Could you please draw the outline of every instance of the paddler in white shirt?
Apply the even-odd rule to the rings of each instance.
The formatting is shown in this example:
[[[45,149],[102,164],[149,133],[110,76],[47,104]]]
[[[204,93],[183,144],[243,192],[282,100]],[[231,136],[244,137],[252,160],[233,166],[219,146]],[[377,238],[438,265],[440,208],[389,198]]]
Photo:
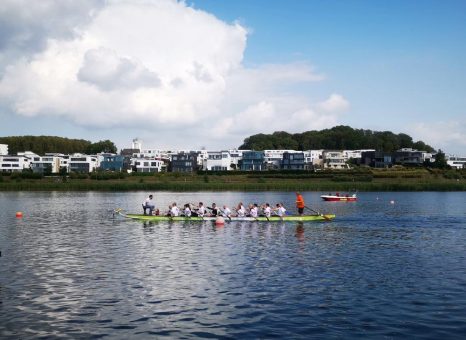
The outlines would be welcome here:
[[[191,211],[190,206],[189,204],[185,204],[184,209],[184,211],[183,212],[186,217],[191,217]]]
[[[198,210],[197,211],[197,215],[200,217],[204,217],[206,213],[206,210],[203,204],[203,202],[199,202]]]
[[[250,210],[250,216],[254,218],[257,218],[258,216],[258,205],[256,204],[254,204],[252,208]]]
[[[222,214],[222,216],[227,218],[231,219],[231,210],[225,205],[223,205]]]
[[[263,212],[266,217],[269,218],[271,215],[272,209],[271,211],[270,204],[268,203],[266,203],[264,209],[263,207]]]
[[[244,217],[246,213],[246,210],[242,202],[241,201],[238,205],[237,209],[236,207],[237,215],[239,217]]]
[[[180,211],[176,204],[176,203],[175,201],[172,205],[171,209],[170,213],[171,211],[171,216],[174,217],[180,216],[179,215],[179,213]]]
[[[283,206],[282,204],[278,203],[277,202],[276,207],[274,210],[277,215],[282,219],[286,212],[286,210]]]

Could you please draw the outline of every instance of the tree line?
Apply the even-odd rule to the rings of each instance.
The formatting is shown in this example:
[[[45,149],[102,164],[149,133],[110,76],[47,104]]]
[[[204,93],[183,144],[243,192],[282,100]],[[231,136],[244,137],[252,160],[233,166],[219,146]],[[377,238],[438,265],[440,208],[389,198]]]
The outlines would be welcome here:
[[[376,131],[360,129],[354,129],[348,126],[337,126],[330,129],[326,129],[319,131],[314,130],[301,133],[292,134],[282,131],[278,131],[271,134],[255,134],[245,139],[243,144],[238,148],[252,150],[281,149],[304,150],[316,149],[341,150],[374,149],[378,151],[392,152],[402,148],[411,148],[423,151],[432,152],[436,151],[431,146],[426,144],[422,141],[414,141],[409,135],[401,133],[395,134],[389,131]]]
[[[117,153],[117,148],[113,142],[109,140],[104,140],[93,143],[87,140],[81,139],[72,139],[54,136],[10,136],[8,137],[0,137],[0,144],[7,144],[8,148],[9,154],[16,154],[19,152],[30,151],[42,156],[46,153],[57,153],[70,154],[74,153],[95,154],[101,152]]]

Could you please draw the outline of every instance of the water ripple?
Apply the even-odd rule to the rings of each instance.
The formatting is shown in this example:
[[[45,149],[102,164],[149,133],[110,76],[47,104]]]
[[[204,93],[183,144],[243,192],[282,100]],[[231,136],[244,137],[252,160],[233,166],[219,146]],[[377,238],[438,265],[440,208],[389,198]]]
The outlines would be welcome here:
[[[464,317],[466,313],[466,214],[464,208],[466,193],[364,193],[356,204],[328,204],[318,201],[318,193],[308,193],[306,199],[315,203],[315,209],[337,213],[336,222],[308,225],[292,224],[228,223],[221,229],[210,223],[142,223],[111,218],[110,209],[116,206],[137,210],[143,193],[0,193],[0,252],[0,339],[62,338],[259,338],[416,338],[461,338],[466,332]],[[172,200],[191,201],[210,196],[231,205],[238,201],[258,200],[259,193],[158,193],[157,198],[163,207]],[[281,201],[292,207],[293,202],[287,193],[266,193],[271,202]],[[14,213],[22,203],[25,216],[22,220],[15,219]]]

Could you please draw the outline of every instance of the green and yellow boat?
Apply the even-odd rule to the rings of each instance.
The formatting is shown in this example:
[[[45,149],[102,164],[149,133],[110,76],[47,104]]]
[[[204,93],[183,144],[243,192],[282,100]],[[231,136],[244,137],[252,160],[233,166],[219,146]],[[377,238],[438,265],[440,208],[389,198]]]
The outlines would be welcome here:
[[[282,217],[276,216],[267,217],[263,216],[253,217],[243,217],[231,216],[230,218],[224,217],[225,222],[326,222],[331,221],[335,218],[335,214],[316,214],[312,215],[287,215]],[[115,212],[126,218],[137,220],[158,222],[156,221],[169,221],[192,222],[212,221],[216,223],[218,216],[193,217],[177,216],[175,217],[159,215],[148,215],[124,213],[122,209],[116,209]]]

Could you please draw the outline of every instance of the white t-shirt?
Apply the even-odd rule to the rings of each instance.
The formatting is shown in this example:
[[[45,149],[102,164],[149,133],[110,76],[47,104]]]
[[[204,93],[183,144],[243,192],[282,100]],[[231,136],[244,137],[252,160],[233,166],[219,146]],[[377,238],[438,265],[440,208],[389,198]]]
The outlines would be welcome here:
[[[175,216],[174,217],[179,215],[179,208],[177,206],[173,206],[171,209],[171,216]]]
[[[223,210],[222,215],[224,217],[229,217],[231,214],[231,210],[227,207]]]
[[[143,205],[149,207],[149,206],[153,206],[153,202],[151,198],[147,197],[143,204]]]
[[[244,217],[245,215],[245,209],[243,205],[241,205],[240,209],[237,210],[237,213],[238,217]]]
[[[250,211],[251,218],[252,217],[257,217],[258,215],[258,209],[257,207],[253,207]]]
[[[277,211],[277,215],[281,217],[285,215],[286,210],[285,208],[281,206],[282,207],[279,207]]]
[[[266,217],[270,217],[271,215],[271,208],[269,207],[265,207],[264,209],[264,213]]]
[[[203,217],[205,215],[206,211],[206,210],[204,206],[200,206],[197,212],[199,217]]]
[[[184,210],[184,214],[186,217],[190,217],[191,215],[191,211],[189,207],[186,207]]]

